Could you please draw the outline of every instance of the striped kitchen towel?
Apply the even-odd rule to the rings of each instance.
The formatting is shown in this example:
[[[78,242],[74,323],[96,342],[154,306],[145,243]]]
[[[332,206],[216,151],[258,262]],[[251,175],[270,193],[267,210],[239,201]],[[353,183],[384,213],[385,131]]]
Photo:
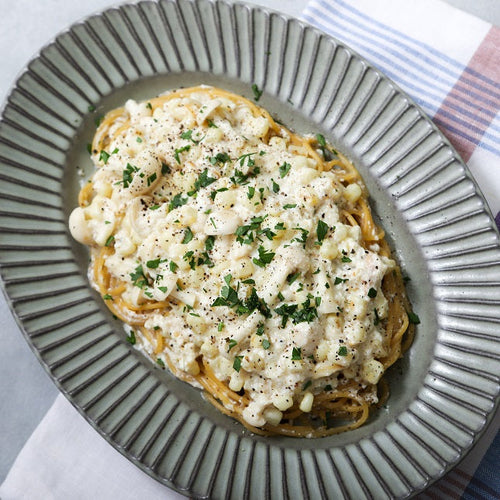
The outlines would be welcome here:
[[[440,0],[310,0],[303,14],[305,20],[349,45],[393,80],[416,101],[447,137],[465,161],[479,185],[500,229],[500,28],[461,11]]]
[[[393,80],[416,101],[447,137],[467,164],[481,189],[500,228],[500,29],[455,8],[440,0],[310,0],[302,17],[311,24],[332,35],[353,48]],[[498,413],[490,427],[462,463],[419,496],[419,499],[500,499],[500,476],[498,469],[500,450],[499,417]]]

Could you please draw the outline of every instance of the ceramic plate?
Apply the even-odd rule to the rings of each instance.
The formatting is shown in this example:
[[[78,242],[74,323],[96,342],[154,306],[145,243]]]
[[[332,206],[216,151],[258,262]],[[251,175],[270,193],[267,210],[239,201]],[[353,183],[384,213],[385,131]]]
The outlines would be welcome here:
[[[69,28],[41,51],[17,82],[6,103],[0,127],[0,261],[5,293],[32,349],[59,388],[105,439],[144,471],[170,487],[191,496],[221,498],[357,498],[404,497],[421,490],[452,467],[467,452],[492,416],[499,387],[500,244],[493,220],[469,172],[443,136],[406,95],[348,47],[297,20],[251,6],[214,1],[162,0],[113,8]],[[390,373],[391,398],[361,429],[317,440],[255,437],[207,403],[199,392],[158,369],[126,343],[122,327],[112,317],[86,281],[87,252],[71,239],[67,226],[68,215],[76,205],[80,179],[92,169],[86,149],[100,115],[130,98],[145,99],[171,88],[201,84],[220,86],[252,98],[252,83],[265,91],[259,102],[289,127],[303,133],[322,133],[357,164],[371,192],[373,207],[410,281],[408,293],[421,320],[412,349]]]

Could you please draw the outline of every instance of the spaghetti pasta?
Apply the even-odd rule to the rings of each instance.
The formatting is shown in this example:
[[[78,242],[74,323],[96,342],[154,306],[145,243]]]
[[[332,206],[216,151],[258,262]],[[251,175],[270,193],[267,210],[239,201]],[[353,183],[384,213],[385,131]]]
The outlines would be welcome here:
[[[318,437],[354,429],[366,422],[371,409],[388,396],[381,376],[411,344],[413,332],[403,281],[382,231],[373,220],[365,187],[357,170],[347,158],[330,147],[321,135],[301,137],[275,121],[268,112],[243,97],[218,88],[201,86],[172,91],[143,103],[127,101],[126,106],[107,113],[97,130],[91,148],[96,171],[80,192],[79,205],[70,216],[69,224],[74,237],[91,248],[89,279],[113,313],[127,325],[130,340],[177,377],[204,390],[208,400],[220,410],[259,434]]]

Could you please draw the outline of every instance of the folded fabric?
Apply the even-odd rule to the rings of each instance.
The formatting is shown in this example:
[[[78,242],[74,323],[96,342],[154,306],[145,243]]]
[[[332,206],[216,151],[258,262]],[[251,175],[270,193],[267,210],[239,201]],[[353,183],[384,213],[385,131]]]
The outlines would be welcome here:
[[[303,14],[305,20],[339,39],[356,50],[391,78],[418,103],[442,130],[467,163],[483,192],[500,225],[500,52],[500,29],[454,8],[439,0],[407,0],[403,2],[388,0],[311,0]],[[2,500],[31,499],[137,499],[172,499],[181,497],[145,474],[115,450],[91,428],[63,397],[59,396],[54,404],[22,450],[0,490]],[[465,461],[425,493],[421,498],[500,498],[500,478],[496,471],[500,445],[498,437],[499,415]]]
[[[461,11],[440,0],[407,0],[401,3],[390,0],[310,0],[303,16],[305,20],[342,41],[358,52],[393,80],[416,101],[447,137],[467,164],[479,185],[500,227],[500,53],[500,28]]]
[[[53,405],[20,452],[6,479],[0,488],[0,499],[5,500],[80,500],[94,499],[105,500],[111,499],[130,500],[144,499],[151,500],[175,500],[185,498],[144,473],[105,441],[72,406],[61,393]]]

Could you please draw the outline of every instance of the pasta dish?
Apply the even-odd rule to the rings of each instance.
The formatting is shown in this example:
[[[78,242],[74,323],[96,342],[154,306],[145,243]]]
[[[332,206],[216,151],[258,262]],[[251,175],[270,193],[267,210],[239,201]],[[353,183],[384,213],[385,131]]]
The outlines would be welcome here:
[[[179,378],[201,389],[212,404],[256,433],[316,437],[354,429],[367,421],[370,411],[387,397],[382,375],[410,345],[417,316],[411,312],[400,273],[381,230],[373,221],[366,189],[358,172],[346,157],[332,148],[321,134],[301,137],[273,119],[268,112],[248,99],[214,87],[203,86],[176,90],[144,102],[127,101],[124,107],[109,112],[98,127],[90,151],[97,170],[80,191],[79,206],[70,215],[69,226],[75,239],[91,248],[89,279],[108,307],[124,324],[128,341]]]

